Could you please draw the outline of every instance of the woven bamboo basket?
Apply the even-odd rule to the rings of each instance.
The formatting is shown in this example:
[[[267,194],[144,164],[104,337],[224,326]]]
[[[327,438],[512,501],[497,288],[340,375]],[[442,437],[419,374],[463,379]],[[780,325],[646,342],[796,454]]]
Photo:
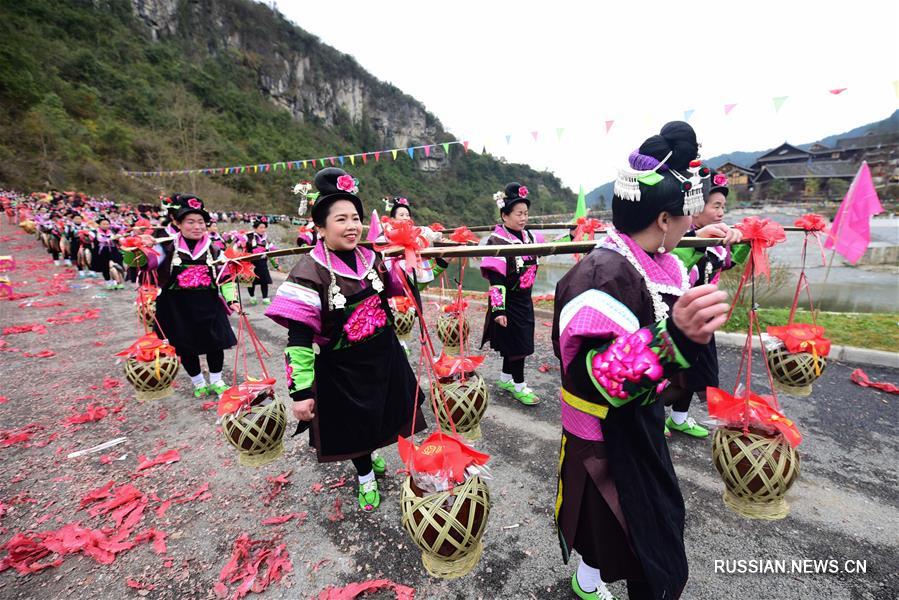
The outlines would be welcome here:
[[[409,341],[414,327],[416,316],[416,312],[410,309],[405,312],[393,311],[394,319],[394,326],[397,337],[402,341]]]
[[[271,395],[261,395],[253,403],[249,410],[235,415],[223,415],[222,424],[227,441],[238,450],[240,464],[244,466],[261,467],[277,459],[283,452],[283,438],[286,428],[287,414],[284,402]]]
[[[777,520],[787,516],[789,508],[784,496],[800,475],[800,457],[798,452],[786,442],[783,436],[751,429],[745,434],[742,430],[723,427],[715,431],[712,444],[713,462],[725,485],[723,498],[726,505],[743,516],[756,519]]]
[[[422,553],[422,562],[428,573],[436,578],[453,579],[466,575],[475,567],[483,551],[481,540],[490,511],[489,491],[483,479],[474,475],[449,491],[427,494],[417,487],[410,477],[406,478],[401,492],[402,525]]]
[[[161,399],[172,395],[173,391],[172,384],[178,372],[180,363],[177,356],[164,356],[159,357],[158,361],[139,361],[132,357],[128,358],[124,364],[125,377],[135,389],[135,396],[138,400],[145,401]]]
[[[440,390],[432,389],[432,395],[437,398],[438,418],[441,430],[452,434],[451,417],[457,433],[472,442],[481,438],[480,422],[486,410],[488,402],[488,387],[485,380],[478,373],[474,372],[466,375],[466,379],[456,378],[440,378],[434,382],[434,388],[440,387]]]
[[[468,320],[456,313],[441,313],[437,320],[437,334],[444,347],[444,353],[451,355],[459,355],[461,344],[459,335],[460,333],[459,321],[462,320],[462,335],[463,339],[468,339],[470,330]]]
[[[156,304],[154,300],[150,302],[136,302],[136,308],[138,317],[141,324],[146,327],[149,328],[153,326],[156,312]]]
[[[766,360],[777,389],[790,395],[799,396],[808,396],[811,392],[813,382],[818,379],[823,372],[827,364],[826,358],[803,352],[797,353],[789,352],[784,346],[766,352]]]

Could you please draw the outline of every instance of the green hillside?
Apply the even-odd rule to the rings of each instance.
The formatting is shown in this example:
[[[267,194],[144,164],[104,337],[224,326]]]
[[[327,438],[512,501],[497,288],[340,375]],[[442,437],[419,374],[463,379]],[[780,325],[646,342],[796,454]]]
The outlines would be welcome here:
[[[336,117],[326,126],[311,107],[301,120],[271,101],[260,84],[268,62],[277,58],[247,49],[273,47],[300,54],[323,76],[348,71],[370,91],[383,111],[417,102],[364,72],[355,60],[328,47],[265,6],[245,0],[171,0],[177,8],[177,33],[156,41],[125,0],[18,0],[0,5],[0,187],[24,190],[77,189],[130,202],[153,200],[161,193],[192,190],[214,207],[293,212],[290,188],[300,178],[311,178],[313,170],[225,176],[136,179],[121,175],[122,170],[154,170],[264,163],[380,149],[389,141],[367,118]],[[485,223],[496,217],[491,195],[510,179],[524,182],[532,192],[535,213],[573,212],[576,196],[552,175],[451,146],[451,157],[436,170],[425,172],[406,155],[347,168],[360,179],[360,193],[370,211],[384,195],[406,195],[418,206],[418,221]],[[417,143],[437,143],[454,140],[429,113],[426,124],[440,139],[420,139]],[[221,39],[237,31],[242,38],[242,50],[222,43]],[[223,32],[221,15],[227,15],[229,32]]]

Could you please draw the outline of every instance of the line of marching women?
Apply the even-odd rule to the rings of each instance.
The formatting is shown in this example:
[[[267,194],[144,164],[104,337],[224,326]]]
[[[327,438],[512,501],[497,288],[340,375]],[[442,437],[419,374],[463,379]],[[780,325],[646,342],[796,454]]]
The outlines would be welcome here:
[[[559,397],[562,426],[554,518],[564,563],[576,552],[581,558],[570,582],[574,595],[588,600],[613,598],[605,583],[624,580],[631,600],[681,598],[689,570],[684,546],[685,506],[665,440],[669,430],[700,438],[708,433],[687,414],[691,397],[718,382],[714,333],[727,318],[727,295],[714,285],[720,272],[743,259],[728,247],[740,237],[723,223],[728,181],[700,163],[696,135],[688,123],[672,121],[634,150],[615,181],[609,234],[564,275],[556,286],[551,342],[561,370]],[[319,171],[308,185],[300,184],[301,214],[308,208],[312,224],[299,231],[298,242],[312,247],[298,259],[268,304],[269,272],[265,255],[252,262],[267,317],[284,327],[287,386],[297,434],[307,432],[319,462],[351,461],[358,480],[357,498],[361,511],[375,511],[382,501],[377,476],[387,471],[387,462],[377,451],[427,427],[421,406],[426,398],[395,330],[391,301],[404,296],[421,309],[419,287],[435,280],[447,263],[440,261],[409,266],[361,246],[363,207],[356,178],[333,166]],[[272,248],[264,221],[254,222],[252,231],[218,234],[201,199],[179,194],[165,200],[163,213],[138,223],[139,214],[113,206],[79,206],[70,219],[71,197],[55,203],[19,199],[56,260],[67,259],[53,238],[79,239],[84,220],[96,223],[90,245],[100,253],[106,252],[103,235],[115,249],[114,231],[138,232],[156,226],[155,235],[139,236],[147,252],[123,251],[123,264],[153,275],[158,291],[155,330],[173,345],[199,397],[226,391],[222,376],[224,351],[237,343],[228,315],[241,310],[234,283],[221,283],[222,255],[228,244],[261,256]],[[482,341],[503,359],[498,387],[527,407],[541,401],[525,379],[525,361],[534,351],[534,313],[532,291],[539,270],[536,256],[482,259],[479,268],[489,287]],[[526,229],[532,200],[526,186],[514,181],[494,196],[501,220],[484,243],[489,246],[540,243],[543,237]],[[386,243],[411,225],[412,207],[406,198],[392,198],[381,241]],[[687,235],[722,238],[727,245],[719,249],[674,250]],[[205,356],[210,378],[204,376],[200,361]],[[428,230],[431,242],[441,236]]]

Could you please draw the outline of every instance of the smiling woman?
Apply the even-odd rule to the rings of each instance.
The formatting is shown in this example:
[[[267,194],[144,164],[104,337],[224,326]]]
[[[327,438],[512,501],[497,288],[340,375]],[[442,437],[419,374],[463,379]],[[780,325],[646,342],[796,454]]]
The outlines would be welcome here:
[[[357,246],[362,230],[362,201],[356,196],[359,182],[339,168],[325,168],[316,174],[314,183],[318,193],[311,210],[319,239],[312,251],[299,259],[265,314],[289,330],[285,357],[293,414],[299,421],[297,432],[310,428],[310,443],[316,448],[319,462],[351,459],[359,475],[359,508],[371,512],[381,503],[375,475],[385,473],[386,463],[372,451],[394,443],[398,436],[411,433],[414,413],[417,432],[426,426],[419,409],[424,397],[417,389],[415,377],[394,331],[392,313],[386,300],[402,294],[402,283],[383,267],[382,259],[371,250]]]

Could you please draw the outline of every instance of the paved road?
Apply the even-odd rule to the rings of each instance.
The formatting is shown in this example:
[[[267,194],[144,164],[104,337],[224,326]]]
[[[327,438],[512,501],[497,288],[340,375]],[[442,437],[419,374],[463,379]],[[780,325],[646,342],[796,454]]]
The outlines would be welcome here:
[[[0,448],[0,499],[7,501],[25,492],[38,503],[13,505],[1,522],[4,542],[14,531],[47,529],[74,518],[88,521],[87,514],[76,513],[78,498],[106,480],[127,481],[137,454],[155,455],[164,447],[180,447],[182,460],[136,482],[139,487],[163,491],[209,481],[212,500],[175,506],[152,526],[168,531],[168,567],[146,546],[122,554],[112,565],[102,566],[82,557],[67,560],[64,565],[29,577],[0,574],[0,596],[10,598],[63,598],[75,593],[97,598],[116,598],[135,593],[123,584],[128,577],[159,584],[149,598],[207,598],[239,532],[258,539],[283,534],[295,568],[287,584],[267,589],[265,598],[310,598],[327,587],[380,576],[414,587],[418,598],[573,598],[568,585],[573,565],[563,566],[551,520],[559,438],[558,371],[538,372],[539,364],[553,365],[548,328],[538,316],[538,354],[527,361],[528,381],[546,400],[537,407],[523,407],[491,384],[491,399],[478,448],[492,455],[492,506],[482,561],[468,577],[450,582],[429,578],[400,524],[398,459],[393,448],[386,453],[390,470],[382,485],[383,506],[371,516],[357,511],[351,485],[328,487],[353,474],[349,464],[318,465],[303,439],[290,439],[283,458],[256,471],[239,467],[214,425],[215,416],[182,392],[159,402],[137,403],[123,390],[121,420],[112,417],[76,428],[58,428],[59,436],[46,446]],[[893,599],[899,597],[899,502],[897,397],[851,385],[848,374],[858,365],[831,364],[809,398],[781,397],[786,414],[797,421],[804,434],[801,477],[789,495],[791,515],[778,523],[747,520],[726,509],[721,499],[722,485],[711,463],[709,442],[676,436],[669,443],[687,506],[686,542],[691,572],[685,599]],[[34,322],[66,307],[100,307],[100,317],[87,323],[50,326],[48,335],[25,334],[2,337],[23,351],[35,352],[52,346],[58,355],[52,359],[25,358],[21,353],[1,353],[0,395],[10,398],[0,409],[4,429],[40,421],[51,431],[71,410],[86,387],[122,373],[109,354],[130,344],[139,333],[132,304],[133,292],[104,292],[93,284],[50,299],[66,304],[55,309],[19,308],[16,302],[0,302],[0,322],[5,326]],[[729,574],[715,572],[716,560],[770,560],[813,560],[866,561],[866,574]],[[261,306],[249,308],[254,326],[273,356],[267,361],[284,391],[280,351],[287,333],[263,317]],[[129,458],[103,465],[96,457],[75,461],[62,458],[71,449],[93,445],[120,434],[130,438],[121,449]],[[269,507],[260,501],[269,488],[264,478],[293,469],[289,484]],[[0,253],[35,258],[46,256],[25,248],[30,238],[15,235],[0,242]],[[262,518],[299,511],[310,513],[304,525],[261,526]],[[733,349],[721,349],[722,382],[734,381],[739,354]],[[17,271],[12,277],[30,282],[16,291],[42,288],[36,278],[59,270],[44,266],[42,271]],[[873,379],[898,382],[899,370],[865,368]],[[499,360],[490,355],[482,372],[492,382],[498,375]],[[337,497],[343,502],[345,519],[333,523],[327,518]],[[55,519],[39,525],[42,514],[52,512]],[[613,584],[610,589],[625,596],[623,585]],[[704,407],[695,405],[692,413],[701,417]],[[181,390],[189,388],[181,374]]]

